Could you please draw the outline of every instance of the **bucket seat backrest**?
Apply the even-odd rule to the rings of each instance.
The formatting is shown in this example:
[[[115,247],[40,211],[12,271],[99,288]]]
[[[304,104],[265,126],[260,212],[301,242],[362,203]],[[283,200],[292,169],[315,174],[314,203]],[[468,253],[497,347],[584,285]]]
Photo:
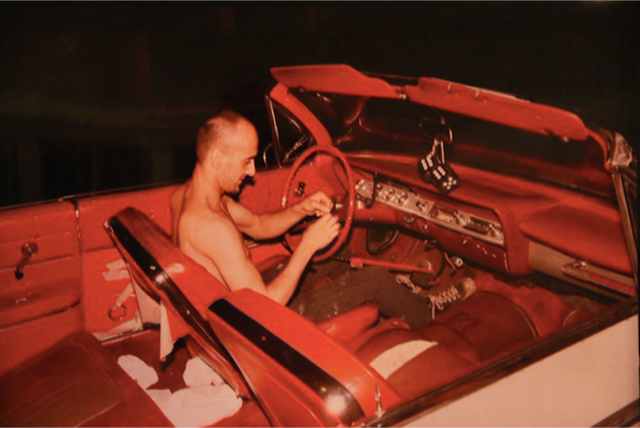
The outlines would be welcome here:
[[[141,212],[133,208],[126,208],[105,222],[105,228],[124,259],[131,275],[145,291],[156,301],[163,304],[169,313],[182,321],[180,325],[198,344],[213,363],[213,367],[236,391],[239,395],[248,396],[249,392],[242,376],[233,365],[230,357],[213,333],[206,320],[206,308],[214,300],[229,293],[229,289],[196,262],[184,254],[161,228]],[[173,337],[180,337],[180,333],[172,331]]]

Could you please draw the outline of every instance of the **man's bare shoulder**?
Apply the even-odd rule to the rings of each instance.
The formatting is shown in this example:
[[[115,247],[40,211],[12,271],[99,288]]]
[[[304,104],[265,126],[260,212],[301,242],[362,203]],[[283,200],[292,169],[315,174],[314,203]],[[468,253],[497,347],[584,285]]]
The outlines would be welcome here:
[[[233,227],[232,221],[221,213],[205,208],[199,208],[185,207],[180,217],[180,227],[181,233],[185,233],[186,230],[199,230],[205,227],[205,228],[214,227],[214,228],[221,227],[225,228],[229,227]]]
[[[221,213],[213,211],[209,209],[189,209],[185,206],[180,219],[180,239],[187,242],[192,246],[200,248],[203,243],[208,247],[211,242],[228,243],[230,239],[240,239],[240,234],[231,219]]]
[[[176,187],[171,196],[170,203],[172,210],[179,212],[181,211],[184,200],[185,193],[190,182],[190,180]]]

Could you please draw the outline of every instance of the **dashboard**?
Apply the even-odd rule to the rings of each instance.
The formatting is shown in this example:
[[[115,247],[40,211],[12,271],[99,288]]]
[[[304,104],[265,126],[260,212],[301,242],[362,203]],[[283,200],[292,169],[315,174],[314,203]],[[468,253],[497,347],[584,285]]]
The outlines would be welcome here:
[[[360,157],[350,159],[358,171],[355,183],[357,205],[356,218],[362,221],[392,222],[439,244],[449,252],[498,271],[520,275],[539,271],[585,287],[585,283],[595,283],[599,292],[630,295],[635,293],[628,256],[617,207],[610,201],[583,195],[561,188],[457,165],[457,171],[464,183],[451,195],[443,195],[426,189],[412,164],[408,162]]]
[[[487,208],[457,200],[453,200],[446,196],[424,191],[408,182],[395,179],[388,175],[369,175],[361,171],[355,182],[355,194],[357,202],[356,219],[366,222],[374,221],[392,222],[427,239],[435,241],[452,253],[494,269],[505,272],[510,270],[507,254],[505,232],[496,213]]]
[[[483,241],[503,247],[504,243],[504,235],[500,223],[468,212],[464,210],[443,204],[420,196],[408,190],[389,184],[378,182],[374,184],[374,180],[359,179],[356,183],[355,187],[357,199],[369,204],[375,201],[401,211],[418,217],[443,227]]]

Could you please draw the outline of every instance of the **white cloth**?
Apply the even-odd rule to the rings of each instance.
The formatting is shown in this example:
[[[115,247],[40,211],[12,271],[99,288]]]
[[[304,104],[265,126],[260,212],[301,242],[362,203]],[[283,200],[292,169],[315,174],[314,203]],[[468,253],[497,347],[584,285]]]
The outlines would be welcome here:
[[[242,400],[228,384],[199,358],[195,357],[188,361],[183,377],[188,387],[178,390],[173,393],[168,389],[146,389],[158,381],[158,376],[154,369],[135,356],[131,355],[125,355],[118,358],[118,363],[145,391],[154,401],[170,421],[177,427],[186,427],[212,425],[221,419],[237,412],[242,407]]]
[[[242,399],[236,396],[235,392],[226,384],[220,385],[203,385],[181,389],[172,393],[168,390],[148,390],[147,392],[173,424],[178,427],[204,426],[213,424],[224,417],[232,415],[240,409],[242,404]]]
[[[159,378],[155,370],[139,358],[133,355],[123,355],[118,358],[118,363],[128,375],[134,379],[139,384],[141,388],[146,389],[150,386],[158,382]]]
[[[207,385],[219,385],[225,383],[221,376],[211,369],[202,359],[196,357],[191,359],[187,362],[183,378],[187,386],[192,387]]]
[[[425,340],[413,340],[399,344],[383,352],[371,361],[370,365],[381,375],[386,379],[397,370],[412,359],[430,347],[437,345],[437,342],[433,342]]]

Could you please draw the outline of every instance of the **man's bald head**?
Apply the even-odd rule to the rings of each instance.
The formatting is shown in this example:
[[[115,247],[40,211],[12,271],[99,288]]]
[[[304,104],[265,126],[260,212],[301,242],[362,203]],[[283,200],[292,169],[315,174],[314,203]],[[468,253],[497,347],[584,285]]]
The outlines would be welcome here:
[[[225,145],[231,140],[230,136],[237,132],[239,125],[243,123],[251,124],[245,117],[232,110],[225,109],[209,119],[199,128],[197,136],[196,147],[197,163],[203,163],[208,154],[212,149],[217,148],[223,151],[229,148]]]

